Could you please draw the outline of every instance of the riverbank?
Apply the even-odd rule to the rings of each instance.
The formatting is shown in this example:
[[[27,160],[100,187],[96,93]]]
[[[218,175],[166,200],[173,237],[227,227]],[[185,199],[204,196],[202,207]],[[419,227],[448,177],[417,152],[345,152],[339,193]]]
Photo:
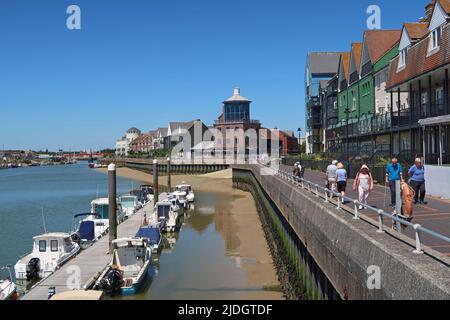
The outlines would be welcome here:
[[[218,198],[226,199],[225,203],[221,201],[209,204],[215,208],[214,220],[215,228],[225,241],[225,254],[244,274],[245,283],[239,283],[239,288],[230,291],[226,298],[235,299],[248,299],[252,300],[261,299],[284,299],[276,271],[263,231],[255,203],[251,194],[243,191],[234,189],[232,185],[231,170],[223,171],[204,175],[172,176],[172,186],[184,181],[192,185],[194,192],[206,192],[218,195]],[[149,174],[126,168],[118,168],[117,172],[118,176],[149,183],[154,178]],[[166,185],[167,177],[160,177],[159,181],[160,185]],[[237,279],[230,279],[231,284]],[[105,168],[98,171],[106,172]],[[213,263],[210,268],[215,268]],[[216,272],[219,277],[220,272]]]

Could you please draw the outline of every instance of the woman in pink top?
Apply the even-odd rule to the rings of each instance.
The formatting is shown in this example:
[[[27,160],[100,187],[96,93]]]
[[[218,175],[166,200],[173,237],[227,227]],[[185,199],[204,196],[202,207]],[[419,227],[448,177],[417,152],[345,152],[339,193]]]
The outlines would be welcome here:
[[[356,177],[353,185],[353,189],[354,191],[358,190],[360,206],[359,207],[360,210],[364,209],[363,208],[363,204],[367,206],[367,202],[370,192],[372,191],[374,186],[373,181],[372,175],[370,172],[369,168],[365,165],[363,165],[358,173]]]

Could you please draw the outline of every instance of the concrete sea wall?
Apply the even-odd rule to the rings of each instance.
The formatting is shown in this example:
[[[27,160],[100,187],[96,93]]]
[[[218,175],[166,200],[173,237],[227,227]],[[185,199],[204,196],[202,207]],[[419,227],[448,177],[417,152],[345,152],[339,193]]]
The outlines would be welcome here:
[[[263,211],[270,222],[272,245],[279,254],[274,256],[274,260],[282,262],[292,279],[283,274],[282,270],[277,266],[282,283],[295,283],[299,290],[296,294],[294,288],[284,288],[288,298],[331,299],[371,299],[375,300],[396,299],[400,300],[419,299],[450,299],[450,276],[449,259],[444,256],[417,255],[412,252],[413,248],[405,239],[377,233],[377,228],[364,220],[353,220],[351,215],[335,209],[332,204],[326,203],[307,192],[296,187],[277,176],[261,174],[261,166],[234,166],[233,171],[233,181],[236,187],[252,191],[259,208]],[[381,285],[371,285],[376,283],[375,274],[378,278]],[[379,270],[379,277],[374,270]]]

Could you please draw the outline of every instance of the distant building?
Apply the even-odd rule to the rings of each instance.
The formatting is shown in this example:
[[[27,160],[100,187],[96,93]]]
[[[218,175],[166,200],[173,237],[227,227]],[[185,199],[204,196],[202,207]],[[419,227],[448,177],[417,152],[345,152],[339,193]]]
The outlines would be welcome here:
[[[141,131],[134,127],[127,130],[125,137],[124,135],[121,139],[120,139],[116,141],[116,155],[119,156],[128,156],[129,154],[130,148],[130,144],[141,135]]]
[[[299,152],[299,148],[298,139],[295,135],[293,131],[281,131],[280,129],[279,133],[280,149],[280,156],[286,156],[290,154],[298,153]]]
[[[307,57],[307,61],[305,75],[305,93],[306,115],[307,133],[306,131],[307,147],[307,153],[319,153],[325,151],[325,135],[323,123],[323,117],[324,111],[323,102],[321,98],[321,90],[325,89],[324,86],[337,72],[341,53],[333,52],[310,52]]]
[[[140,135],[130,143],[129,148],[129,153],[149,153],[152,149],[153,151],[152,136],[148,133],[144,133]]]
[[[216,121],[215,120],[214,128],[220,132],[220,137],[215,137],[216,150],[221,148],[223,153],[233,154],[236,156],[239,148],[245,149],[245,155],[248,156],[250,152],[250,138],[243,134],[248,132],[248,130],[253,129],[256,135],[257,140],[255,145],[259,147],[259,141],[258,134],[261,127],[260,121],[251,119],[250,112],[250,105],[252,101],[240,95],[240,88],[236,87],[233,92],[233,96],[232,96],[223,102],[222,113]]]
[[[165,149],[172,149],[172,155],[187,160],[191,160],[194,152],[194,147],[203,141],[203,138],[208,128],[200,119],[196,119],[188,122],[172,122],[168,124],[167,135],[164,140],[165,140]]]

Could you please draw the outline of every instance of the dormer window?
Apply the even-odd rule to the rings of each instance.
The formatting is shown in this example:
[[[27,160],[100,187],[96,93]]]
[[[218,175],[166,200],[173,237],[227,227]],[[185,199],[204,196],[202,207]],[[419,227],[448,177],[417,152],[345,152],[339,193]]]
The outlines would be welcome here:
[[[399,63],[398,68],[401,69],[399,68],[405,67],[407,58],[408,50],[408,48],[404,48],[406,49],[401,50],[399,56]]]
[[[442,25],[431,32],[430,37],[430,41],[429,52],[433,51],[439,48],[441,40],[442,34]]]

